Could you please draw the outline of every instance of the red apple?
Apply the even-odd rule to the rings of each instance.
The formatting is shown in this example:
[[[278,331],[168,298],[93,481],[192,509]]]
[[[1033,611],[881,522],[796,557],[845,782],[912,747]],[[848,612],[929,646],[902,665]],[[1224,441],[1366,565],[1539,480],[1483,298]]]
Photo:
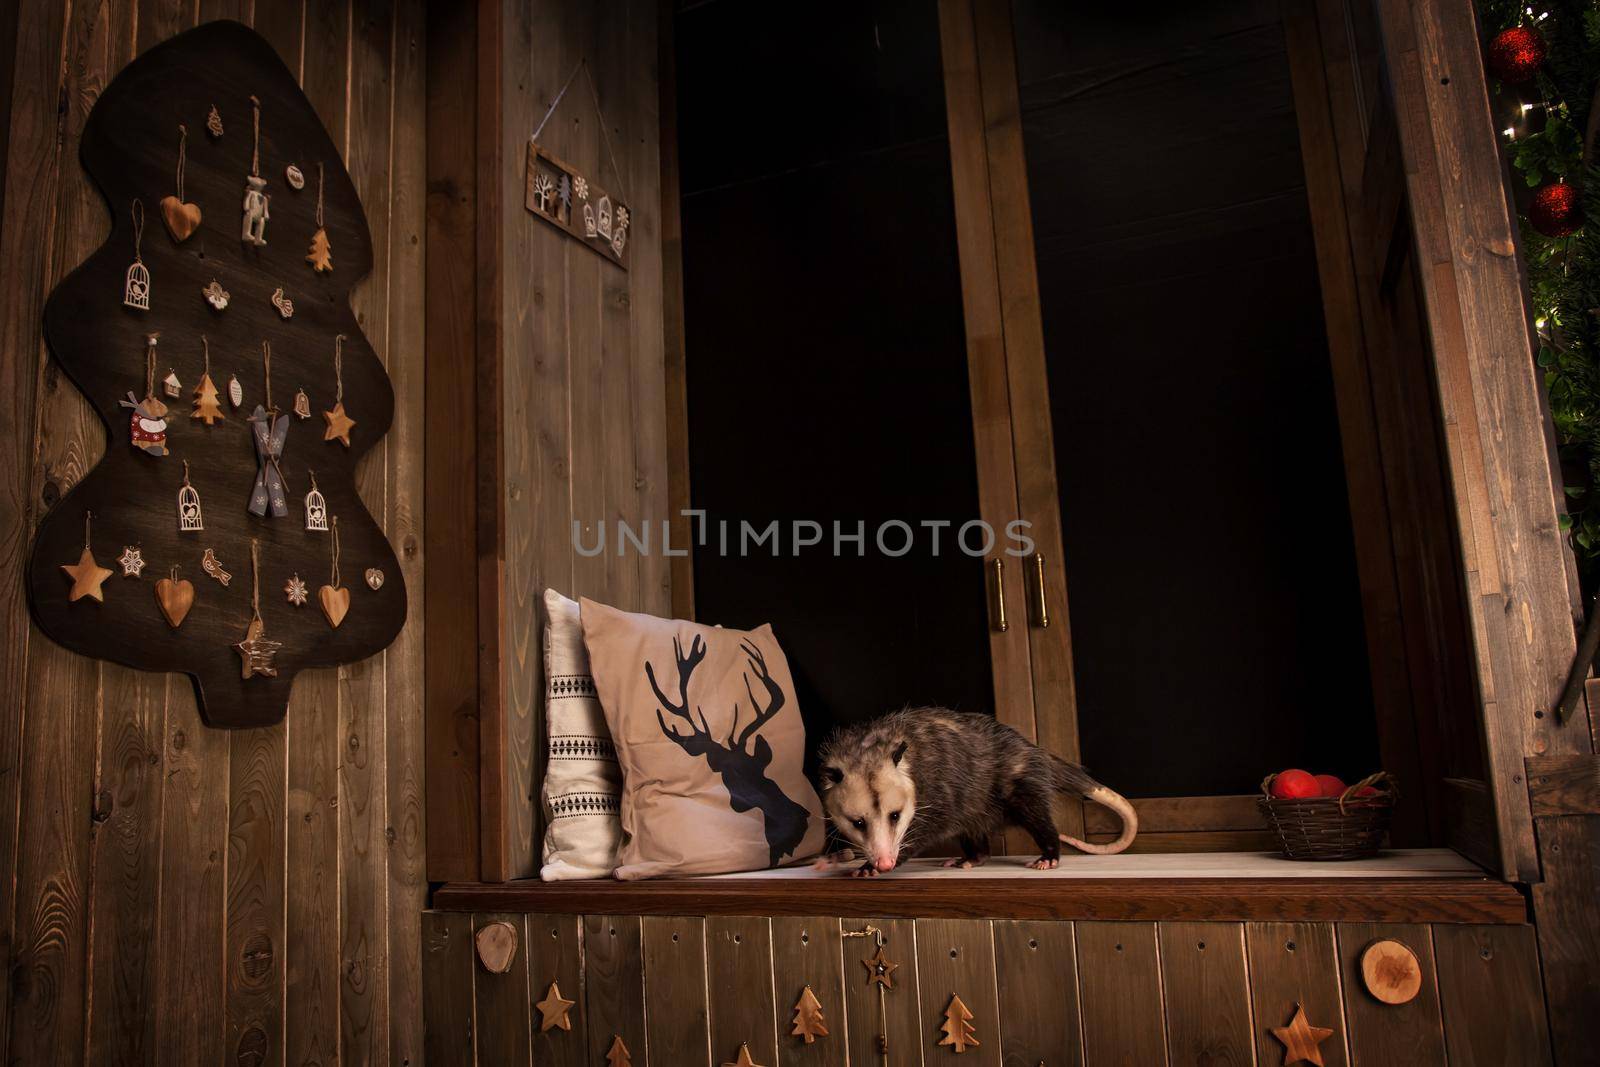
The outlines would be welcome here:
[[[1353,795],[1356,797],[1370,797],[1380,795],[1380,791],[1372,786],[1361,786]]]
[[[1337,797],[1344,793],[1347,787],[1345,783],[1335,775],[1327,774],[1319,774],[1314,776],[1320,790],[1320,796],[1327,797]]]
[[[1288,769],[1273,777],[1270,789],[1271,796],[1278,799],[1300,799],[1322,796],[1321,787],[1315,777],[1302,769]]]

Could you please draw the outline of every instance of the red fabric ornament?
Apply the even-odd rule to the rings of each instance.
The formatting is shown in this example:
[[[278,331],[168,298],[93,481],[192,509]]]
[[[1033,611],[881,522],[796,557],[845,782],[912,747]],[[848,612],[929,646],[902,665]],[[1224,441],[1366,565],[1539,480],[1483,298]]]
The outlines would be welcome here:
[[[1552,238],[1565,237],[1577,231],[1585,223],[1577,189],[1563,181],[1556,181],[1543,186],[1535,192],[1527,212],[1529,221],[1537,232]]]
[[[1486,65],[1490,73],[1503,82],[1514,85],[1531,81],[1544,62],[1547,52],[1545,43],[1540,34],[1530,27],[1519,26],[1502,30],[1489,43]]]

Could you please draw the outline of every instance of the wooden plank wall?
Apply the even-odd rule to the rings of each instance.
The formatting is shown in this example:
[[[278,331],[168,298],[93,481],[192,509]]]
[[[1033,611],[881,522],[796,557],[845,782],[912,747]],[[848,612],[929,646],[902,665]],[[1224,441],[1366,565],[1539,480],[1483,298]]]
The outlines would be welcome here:
[[[0,865],[17,875],[0,881],[0,977],[8,995],[0,1023],[0,1058],[15,1063],[421,1063],[419,915],[424,902],[422,795],[422,381],[424,4],[421,0],[102,0],[25,0],[18,15],[0,243],[8,283],[0,292],[0,448],[0,689],[8,695],[0,725]],[[302,674],[284,724],[232,734],[203,727],[186,679],[138,672],[69,655],[38,634],[27,617],[21,573],[36,522],[104,453],[104,430],[45,353],[39,322],[49,289],[106,238],[108,211],[77,163],[78,135],[101,89],[134,56],[194,23],[227,16],[255,25],[281,52],[342,149],[374,230],[375,269],[352,296],[359,319],[395,383],[395,426],[358,472],[361,493],[395,545],[414,603],[405,631],[386,653],[343,669]]]
[[[1310,1023],[1333,1031],[1320,1047],[1327,1065],[1552,1063],[1539,993],[1533,930],[1528,926],[918,920],[870,921],[885,934],[884,956],[897,965],[882,1010],[862,964],[877,951],[873,939],[840,937],[868,925],[854,918],[643,917],[618,916],[586,917],[582,942],[549,937],[549,928],[575,918],[435,912],[424,915],[427,976],[427,1044],[444,1064],[527,1062],[529,1041],[545,1042],[534,1063],[606,1063],[605,1053],[620,1036],[636,1067],[731,1063],[744,1045],[764,1067],[879,1062],[878,1035],[887,1031],[889,1062],[906,1065],[957,1063],[1008,1065],[1133,1063],[1143,1065],[1282,1063],[1285,1048],[1272,1033],[1303,1007]],[[1412,949],[1422,966],[1422,991],[1407,1005],[1385,1005],[1367,993],[1360,974],[1359,953],[1380,938],[1397,939]],[[490,975],[475,958],[463,963],[463,931],[496,918],[524,925],[531,938],[507,975]],[[580,975],[587,999],[570,991],[572,1031],[540,1031],[536,1001],[555,973]],[[940,1041],[953,996],[969,1009],[976,1043],[959,1062]],[[807,984],[818,998],[829,1033],[809,1045],[793,1033],[794,1002]]]

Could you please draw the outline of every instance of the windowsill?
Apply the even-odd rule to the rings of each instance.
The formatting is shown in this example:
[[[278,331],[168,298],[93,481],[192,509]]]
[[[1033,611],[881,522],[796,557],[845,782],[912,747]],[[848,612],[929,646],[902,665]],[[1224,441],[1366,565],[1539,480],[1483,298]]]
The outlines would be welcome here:
[[[558,882],[448,883],[434,893],[434,907],[445,910],[564,913],[728,915],[810,915],[1042,919],[1525,923],[1526,901],[1514,886],[1486,876],[1478,866],[1447,849],[1395,850],[1368,860],[1322,863],[1288,861],[1273,853],[1126,854],[1117,856],[1064,855],[1061,869],[1045,873],[1024,868],[1025,857],[1001,857],[973,870],[946,870],[933,860],[912,861],[899,871],[869,880],[801,867],[701,878],[641,882],[591,881]]]

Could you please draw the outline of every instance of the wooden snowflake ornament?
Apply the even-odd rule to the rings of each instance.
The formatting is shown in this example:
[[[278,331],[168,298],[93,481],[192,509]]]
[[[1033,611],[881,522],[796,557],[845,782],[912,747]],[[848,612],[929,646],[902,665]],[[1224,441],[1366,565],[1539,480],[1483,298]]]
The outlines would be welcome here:
[[[949,1046],[955,1054],[959,1054],[980,1045],[971,1022],[974,1017],[958,996],[953,995],[944,1013],[945,1021],[940,1028],[942,1036],[938,1043],[940,1047]]]

